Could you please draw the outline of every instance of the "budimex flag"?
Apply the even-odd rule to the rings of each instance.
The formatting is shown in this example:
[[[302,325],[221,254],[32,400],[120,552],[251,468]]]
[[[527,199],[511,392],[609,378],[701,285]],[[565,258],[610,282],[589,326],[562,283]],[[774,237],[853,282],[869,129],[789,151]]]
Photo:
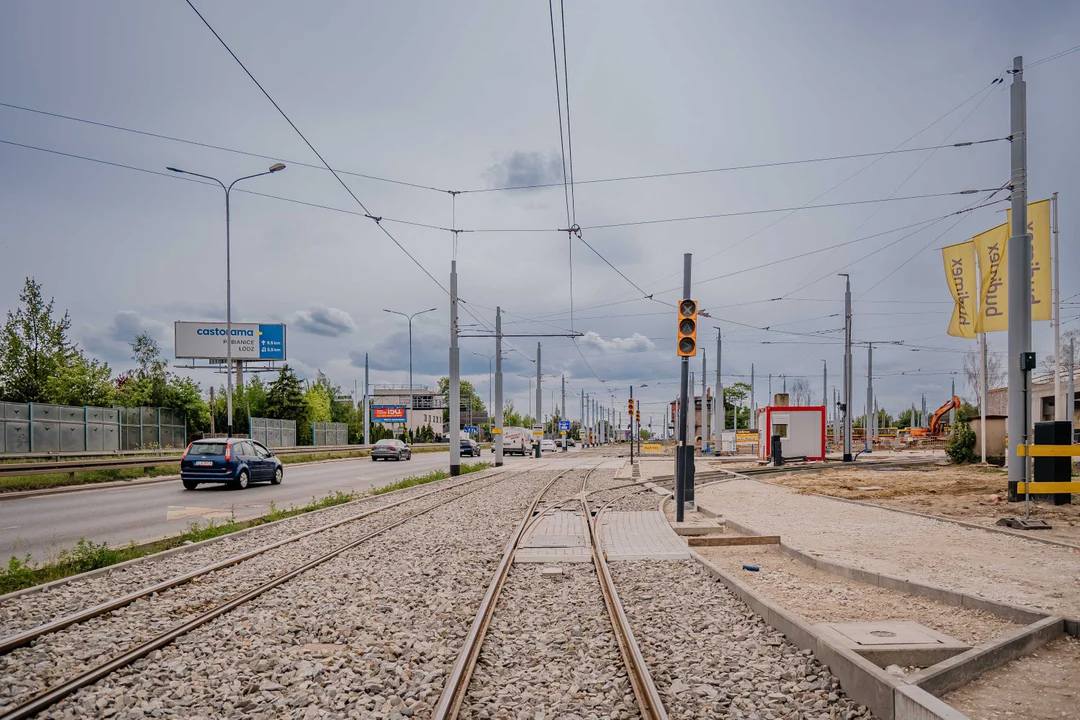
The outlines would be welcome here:
[[[1027,233],[1032,234],[1032,266],[1031,271],[1032,321],[1052,320],[1051,253],[1051,201],[1048,199],[1028,204],[1027,209],[1028,218]],[[1011,208],[1007,213],[1007,224],[1011,229]]]
[[[975,244],[973,240],[942,248],[945,272],[955,304],[948,330],[950,336],[972,339],[976,337],[975,327],[977,312],[976,275],[976,255]]]
[[[976,333],[1004,331],[1008,329],[1007,272],[1007,263],[1005,250],[1008,237],[1008,224],[1003,224],[975,236],[972,241],[977,252],[981,279],[979,308],[975,328]]]

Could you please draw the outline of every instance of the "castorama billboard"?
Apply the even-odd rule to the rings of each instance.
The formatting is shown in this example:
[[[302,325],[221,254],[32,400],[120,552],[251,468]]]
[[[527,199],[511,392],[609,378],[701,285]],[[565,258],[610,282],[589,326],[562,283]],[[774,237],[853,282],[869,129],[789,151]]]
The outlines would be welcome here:
[[[232,356],[234,360],[286,360],[286,332],[283,324],[232,323]],[[175,358],[223,360],[227,358],[227,328],[224,322],[188,322],[178,321],[174,323]]]

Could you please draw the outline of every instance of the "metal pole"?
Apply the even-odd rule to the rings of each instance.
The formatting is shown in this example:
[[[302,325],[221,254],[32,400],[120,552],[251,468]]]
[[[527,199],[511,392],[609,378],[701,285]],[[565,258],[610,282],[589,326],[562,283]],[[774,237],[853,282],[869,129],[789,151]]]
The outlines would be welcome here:
[[[701,425],[702,443],[701,451],[704,453],[709,441],[709,406],[707,396],[707,368],[706,351],[702,347],[702,370],[701,381],[702,393],[701,397],[702,409],[702,421]]]
[[[1070,338],[1069,361],[1069,376],[1067,386],[1067,396],[1068,420],[1072,426],[1075,435],[1075,395],[1074,378],[1076,369],[1075,364],[1075,338]]]
[[[234,369],[232,355],[231,291],[231,248],[230,195],[231,185],[225,190],[226,222],[226,285],[227,289],[226,324],[226,352],[227,358],[226,365],[227,387],[227,437],[233,437],[233,386],[232,373]]]
[[[503,402],[502,342],[501,307],[497,305],[495,327],[496,333],[495,378],[494,400],[495,406],[495,426],[499,431],[494,435],[495,463],[496,467],[502,466],[504,457],[503,430],[504,425]]]
[[[560,419],[568,418],[568,413],[566,407],[565,376],[563,373],[561,380],[562,385],[561,392],[561,412]],[[562,448],[563,452],[568,451],[569,429],[566,436],[562,438]]]
[[[1054,192],[1051,197],[1053,233],[1053,315],[1055,370],[1054,388],[1055,408],[1055,419],[1059,421],[1072,420],[1067,416],[1065,405],[1062,401],[1062,387],[1061,380],[1062,364],[1061,359],[1060,328],[1061,321],[1060,312],[1059,257],[1058,210],[1058,192]]]
[[[449,360],[450,383],[449,392],[449,418],[450,422],[449,435],[450,470],[451,477],[460,475],[460,399],[460,352],[458,336],[458,302],[456,260],[451,260],[450,294],[450,337]]]
[[[828,407],[828,381],[827,364],[827,360],[823,360],[823,406]]]
[[[748,428],[756,428],[756,413],[754,413],[755,401],[755,370],[754,365],[752,362],[751,373],[751,385],[749,403],[750,413],[750,417],[748,420]],[[770,394],[771,392],[771,374],[770,376]]]
[[[951,408],[949,412],[949,423],[951,427],[955,422],[955,408]],[[953,378],[951,382],[951,393],[950,398],[956,396],[955,387],[955,378]]]
[[[364,444],[370,447],[370,431],[371,417],[369,387],[369,372],[368,353],[365,353],[364,380]]]
[[[1026,403],[1030,373],[1021,370],[1019,360],[1022,353],[1031,351],[1031,281],[1030,272],[1031,242],[1027,230],[1027,148],[1026,125],[1026,84],[1023,78],[1023,57],[1016,56],[1013,65],[1013,81],[1010,89],[1011,109],[1011,190],[1012,205],[1010,238],[1007,244],[1009,281],[1008,296],[1008,348],[1007,352],[1008,384],[1008,482],[1014,496],[1017,483],[1026,480],[1026,458],[1018,454],[1017,447],[1027,443],[1029,433]]]
[[[872,438],[871,436],[873,427],[872,423],[871,414],[873,411],[873,394],[872,371],[872,343],[868,345],[867,391],[866,402],[867,412],[864,424],[864,445],[866,453],[872,453]]]
[[[679,424],[681,436],[678,450],[683,461],[679,464],[675,487],[676,521],[682,523],[685,519],[685,505],[688,486],[688,479],[693,471],[689,466],[693,461],[692,446],[687,441],[687,421],[689,398],[689,358],[684,356],[681,360],[680,395],[680,420]],[[684,256],[683,283],[683,299],[689,299],[691,295],[691,279],[692,255],[687,252]]]
[[[845,407],[844,418],[844,433],[843,462],[853,462],[852,446],[852,320],[850,278],[848,274],[839,274],[845,277],[845,361],[843,387],[843,403]]]
[[[726,424],[726,411],[724,403],[724,397],[721,368],[722,364],[722,344],[721,333],[718,327],[717,338],[717,366],[716,371],[717,399],[716,399],[719,416],[719,422],[715,440],[716,443],[714,452],[718,453],[723,440],[723,434]],[[716,415],[714,412],[714,426],[716,423]]]
[[[537,343],[536,358],[536,424],[543,424],[542,408],[541,349],[540,342]],[[536,456],[538,459],[541,455],[539,444],[537,444]]]
[[[988,390],[987,369],[987,357],[986,334],[981,332],[979,338],[980,360],[979,389],[980,405],[980,428],[981,462],[986,465],[986,420],[988,400],[987,395]]]
[[[582,444],[582,448],[586,446],[586,441],[584,436],[585,432],[585,394],[583,388],[581,391],[581,403],[579,419],[579,440]]]
[[[413,406],[413,370],[412,347],[412,316],[408,316],[409,351],[409,408],[410,422]]]
[[[634,418],[635,416],[633,412],[633,386],[630,384],[629,395],[631,401],[629,410],[631,411],[629,421],[630,459],[631,466],[634,464]]]

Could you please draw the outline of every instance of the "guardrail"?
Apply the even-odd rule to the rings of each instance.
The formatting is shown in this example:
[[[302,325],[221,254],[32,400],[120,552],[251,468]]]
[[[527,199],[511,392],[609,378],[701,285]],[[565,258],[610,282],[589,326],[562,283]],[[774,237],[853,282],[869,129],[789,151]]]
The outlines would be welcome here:
[[[79,454],[82,459],[50,462],[0,463],[0,477],[7,477],[43,474],[55,474],[138,467],[150,468],[179,463],[182,455],[178,454],[170,455],[154,454],[162,451],[127,451],[122,453],[104,453],[105,458],[87,457],[86,453]],[[349,445],[345,446],[304,446],[271,449],[276,454],[281,456],[363,451],[370,449],[371,445]],[[446,443],[413,444],[413,448],[438,447],[445,447]],[[21,459],[42,455],[21,456]]]

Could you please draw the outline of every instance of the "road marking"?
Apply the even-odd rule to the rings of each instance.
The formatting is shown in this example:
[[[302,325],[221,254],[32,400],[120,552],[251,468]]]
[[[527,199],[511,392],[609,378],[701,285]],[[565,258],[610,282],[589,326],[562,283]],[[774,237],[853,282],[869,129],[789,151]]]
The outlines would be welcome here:
[[[21,526],[12,526],[0,527],[0,531],[5,530],[10,530],[17,529]]]
[[[207,519],[224,518],[232,516],[232,510],[214,508],[192,507],[178,506],[169,506],[167,512],[167,520],[173,520],[200,516]]]

